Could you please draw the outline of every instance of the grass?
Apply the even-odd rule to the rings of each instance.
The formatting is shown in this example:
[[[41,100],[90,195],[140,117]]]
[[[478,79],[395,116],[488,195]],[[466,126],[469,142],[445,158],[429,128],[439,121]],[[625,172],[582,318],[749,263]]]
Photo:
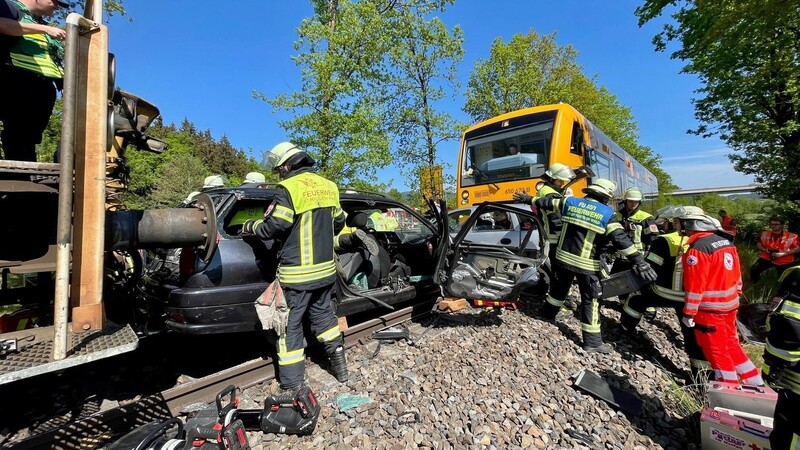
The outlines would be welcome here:
[[[770,302],[778,286],[778,278],[776,270],[771,269],[763,273],[758,283],[753,283],[749,276],[750,267],[759,259],[760,251],[753,245],[738,243],[737,248],[739,256],[744,285],[742,299],[742,303],[746,304],[757,303],[766,303]]]

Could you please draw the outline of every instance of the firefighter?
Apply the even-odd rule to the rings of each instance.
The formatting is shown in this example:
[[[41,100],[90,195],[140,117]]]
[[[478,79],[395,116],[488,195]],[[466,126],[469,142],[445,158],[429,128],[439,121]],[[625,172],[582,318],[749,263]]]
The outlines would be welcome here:
[[[548,196],[554,196],[558,198],[564,198],[563,187],[577,176],[570,167],[560,163],[554,163],[545,172],[542,177],[543,183],[538,189],[536,193],[536,198],[544,198]],[[561,215],[559,211],[549,211],[543,214],[543,224],[549,247],[548,254],[551,269],[556,260],[555,254],[562,227]],[[514,193],[514,200],[531,205],[534,199],[529,194],[522,192]],[[555,278],[556,273],[551,270],[552,277]]]
[[[252,233],[262,239],[277,239],[283,241],[278,268],[278,278],[290,309],[286,330],[278,339],[278,361],[281,395],[293,395],[303,386],[305,366],[303,320],[307,314],[317,340],[323,344],[330,359],[332,371],[338,381],[345,382],[348,378],[342,335],[332,309],[331,296],[336,278],[336,268],[334,258],[334,237],[345,226],[345,216],[339,204],[339,191],[334,183],[316,174],[313,167],[315,162],[306,152],[289,142],[282,142],[267,153],[269,169],[276,172],[281,180],[275,198],[264,213],[263,219],[247,220],[243,225],[243,233]]]
[[[643,253],[646,251],[654,237],[659,235],[659,230],[652,215],[640,209],[643,198],[643,192],[637,187],[632,187],[627,189],[623,195],[620,209],[615,213],[615,217],[622,225],[624,229],[634,244],[637,250]],[[612,269],[612,273],[618,273],[630,269],[630,265],[627,259],[618,259],[615,262]]]
[[[690,210],[695,214],[704,214],[700,208],[690,206],[684,207],[667,206],[658,211],[658,216],[671,225],[665,225],[667,232],[653,239],[645,258],[658,275],[655,282],[638,293],[630,296],[625,303],[620,321],[622,328],[632,334],[647,309],[658,307],[669,307],[675,309],[679,320],[683,318],[684,299],[681,257],[688,247],[687,238],[680,233],[680,222],[676,217]],[[695,338],[693,329],[679,322],[684,339],[684,348],[690,360],[690,367],[693,375],[711,368]]]
[[[636,249],[619,222],[615,220],[613,209],[607,205],[613,196],[616,186],[612,181],[600,178],[582,190],[586,198],[548,196],[536,199],[534,205],[542,211],[559,211],[562,217],[563,227],[556,251],[554,269],[557,274],[553,285],[543,309],[543,315],[550,320],[555,320],[566,299],[573,280],[577,280],[581,298],[581,315],[583,342],[583,348],[588,352],[610,353],[612,349],[610,345],[603,343],[600,324],[599,301],[602,291],[599,276],[601,267],[599,254],[609,241],[624,255],[633,261],[635,271],[646,280],[654,281],[657,275]]]
[[[789,267],[794,261],[797,253],[800,253],[800,241],[797,234],[788,231],[784,229],[784,220],[777,216],[772,216],[769,220],[769,225],[770,229],[761,233],[757,246],[761,253],[759,259],[750,267],[750,277],[753,283],[758,283],[762,273],[775,266],[779,277],[787,267]]]
[[[780,284],[773,303],[774,311],[767,317],[767,327],[768,331],[762,369],[765,380],[779,392],[774,415],[774,428],[770,435],[770,442],[773,449],[793,449],[800,448],[800,266],[794,265],[786,270],[779,279]]]
[[[689,209],[679,216],[681,230],[688,238],[687,242],[688,248],[682,257],[684,298],[683,316],[681,320],[685,326],[695,329],[696,340],[714,372],[715,379],[719,381],[739,383],[739,377],[744,385],[764,385],[758,369],[744,352],[739,342],[735,321],[742,287],[739,258],[736,248],[715,218]]]

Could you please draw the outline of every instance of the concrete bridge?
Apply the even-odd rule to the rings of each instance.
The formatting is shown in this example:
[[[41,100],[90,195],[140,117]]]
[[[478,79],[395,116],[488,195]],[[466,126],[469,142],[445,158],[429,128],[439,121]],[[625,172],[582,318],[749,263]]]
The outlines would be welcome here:
[[[744,196],[761,197],[757,190],[762,185],[758,184],[752,184],[748,185],[717,187],[684,189],[673,191],[670,195],[674,197],[695,197],[707,194],[717,194],[723,196]]]

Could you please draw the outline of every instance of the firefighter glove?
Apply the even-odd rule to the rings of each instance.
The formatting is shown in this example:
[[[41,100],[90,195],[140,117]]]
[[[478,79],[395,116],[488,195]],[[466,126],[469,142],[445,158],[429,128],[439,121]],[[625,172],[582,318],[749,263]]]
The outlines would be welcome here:
[[[242,233],[245,234],[254,234],[254,231],[257,224],[257,221],[253,219],[248,219],[243,223],[242,228]]]
[[[633,269],[636,274],[646,281],[650,282],[654,282],[657,278],[657,274],[647,262],[642,260],[633,265]]]
[[[695,324],[695,322],[693,316],[687,316],[689,315],[682,317],[681,321],[686,327],[690,328],[694,328]]]
[[[275,279],[267,288],[256,300],[255,304],[256,312],[263,329],[268,330],[273,329],[280,336],[286,332],[289,313],[289,308],[281,286],[279,282]]]
[[[528,205],[532,204],[533,199],[534,198],[525,192],[515,192],[513,195],[513,200],[520,203],[528,204]]]

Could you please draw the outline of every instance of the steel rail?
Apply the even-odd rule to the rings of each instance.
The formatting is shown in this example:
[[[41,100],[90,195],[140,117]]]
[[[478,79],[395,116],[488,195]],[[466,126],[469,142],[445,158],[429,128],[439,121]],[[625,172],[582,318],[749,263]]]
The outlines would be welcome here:
[[[274,379],[275,375],[275,364],[271,358],[264,358],[249,361],[221,371],[171,388],[154,395],[141,398],[128,404],[93,414],[58,427],[39,433],[20,441],[3,443],[3,447],[23,450],[44,448],[70,450],[99,448],[114,437],[150,422],[161,422],[178,415],[188,407],[196,404],[213,402],[217,393],[230,384],[243,389]],[[345,330],[345,344],[348,348],[362,344],[375,332],[410,320],[423,318],[431,313],[434,300],[427,300],[418,304],[363,322]]]

